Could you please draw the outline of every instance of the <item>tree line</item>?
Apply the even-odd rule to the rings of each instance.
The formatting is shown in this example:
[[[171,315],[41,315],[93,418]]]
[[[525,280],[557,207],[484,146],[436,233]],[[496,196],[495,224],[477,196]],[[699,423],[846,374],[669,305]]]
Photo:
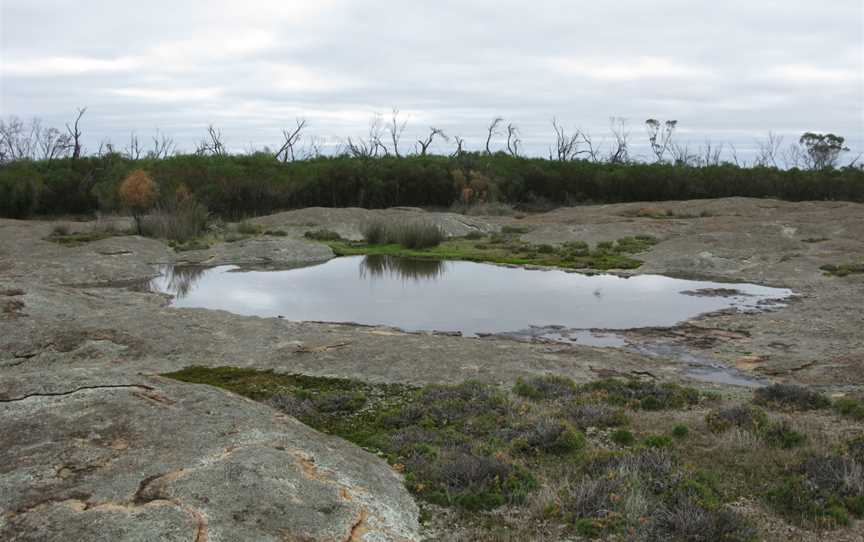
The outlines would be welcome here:
[[[394,109],[388,121],[376,114],[364,136],[341,139],[338,147],[325,154],[321,140],[307,134],[308,121],[297,118],[295,125],[282,131],[282,141],[275,147],[230,154],[220,129],[210,126],[192,153],[180,153],[171,137],[158,133],[147,143],[133,134],[121,147],[105,140],[91,153],[82,145],[84,107],[63,130],[45,127],[37,120],[25,122],[13,117],[0,121],[0,215],[18,217],[45,214],[87,213],[119,210],[118,186],[133,170],[146,170],[157,183],[161,198],[170,198],[181,187],[216,214],[233,217],[303,206],[347,206],[380,207],[403,205],[445,207],[457,202],[468,204],[499,201],[518,206],[544,206],[598,202],[649,201],[737,196],[772,197],[791,200],[834,199],[864,201],[864,171],[856,158],[843,160],[849,151],[842,136],[808,132],[786,147],[782,137],[772,134],[758,142],[756,156],[749,164],[738,158],[735,146],[707,143],[695,149],[676,139],[676,120],[647,119],[643,125],[650,158],[633,156],[633,133],[625,119],[611,119],[610,135],[599,140],[584,130],[568,130],[556,119],[551,120],[552,143],[545,158],[525,156],[519,126],[498,116],[485,126],[482,149],[468,150],[463,138],[433,127],[412,142],[405,136],[408,119]],[[431,153],[435,141],[451,145],[448,153]]]

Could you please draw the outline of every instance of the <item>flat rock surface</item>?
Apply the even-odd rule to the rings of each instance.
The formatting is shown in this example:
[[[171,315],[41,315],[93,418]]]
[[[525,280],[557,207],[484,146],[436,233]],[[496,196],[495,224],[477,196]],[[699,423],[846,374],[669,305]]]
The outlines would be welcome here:
[[[222,540],[409,540],[417,538],[417,509],[399,478],[383,461],[340,439],[323,435],[287,416],[248,400],[208,386],[183,384],[159,377],[138,376],[121,371],[78,370],[48,374],[20,374],[0,382],[0,411],[3,415],[0,441],[0,540],[105,540],[192,540],[199,542]]]
[[[864,386],[864,275],[827,277],[819,266],[864,261],[864,205],[838,202],[787,202],[732,197],[728,199],[573,207],[525,217],[474,217],[418,210],[306,209],[257,218],[251,222],[287,231],[286,237],[260,236],[199,251],[175,252],[160,241],[125,235],[69,248],[45,240],[54,222],[0,220],[0,528],[0,539],[23,540],[352,540],[418,540],[417,509],[398,476],[383,461],[342,441],[322,435],[273,410],[219,390],[165,380],[153,375],[194,365],[251,367],[378,382],[455,383],[470,377],[507,386],[521,376],[550,372],[584,380],[605,376],[640,374],[667,381],[693,379],[690,363],[715,364],[765,379],[819,385],[826,391],[860,391]],[[376,217],[420,218],[440,224],[450,235],[496,231],[508,224],[529,227],[523,238],[535,243],[595,242],[648,233],[661,242],[638,256],[646,264],[637,271],[792,288],[799,295],[786,308],[765,314],[709,314],[671,329],[630,330],[626,349],[407,333],[388,328],[299,322],[234,315],[224,311],[169,308],[169,299],[145,288],[164,263],[265,265],[277,268],[315,263],[333,257],[328,247],[302,239],[306,230],[324,228],[358,239],[363,224]],[[730,395],[749,395],[747,388],[695,382]],[[660,219],[637,216],[651,206],[681,218]]]

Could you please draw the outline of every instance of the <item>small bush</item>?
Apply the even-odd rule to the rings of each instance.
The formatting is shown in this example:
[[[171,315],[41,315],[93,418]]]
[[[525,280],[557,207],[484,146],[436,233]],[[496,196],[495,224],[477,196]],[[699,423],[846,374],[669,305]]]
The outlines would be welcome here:
[[[699,403],[702,397],[698,390],[669,383],[659,384],[634,380],[624,381],[613,379],[605,379],[588,384],[581,389],[594,393],[597,397],[613,404],[618,404],[646,410],[657,410],[681,408]]]
[[[632,432],[624,429],[619,429],[614,431],[611,435],[611,440],[615,443],[621,446],[632,446],[635,442],[635,438]]]
[[[283,230],[265,230],[264,234],[269,236],[284,237],[289,236],[287,232]]]
[[[568,378],[555,375],[546,375],[542,376],[531,377],[526,380],[520,377],[514,386],[513,391],[518,395],[527,398],[537,400],[550,400],[574,396],[577,392],[577,388],[574,382]]]
[[[533,453],[566,454],[582,448],[585,444],[585,436],[567,424],[557,420],[549,419],[541,419],[536,422],[519,428],[513,446],[516,451],[523,453]]]
[[[470,240],[477,240],[481,239],[485,236],[482,232],[478,231],[472,231],[470,232],[464,236],[465,239]]]
[[[685,542],[719,541],[738,542],[750,542],[756,539],[757,532],[743,517],[728,508],[712,509],[706,508],[685,494],[675,496],[669,505],[661,507],[653,515],[649,540],[673,540]]]
[[[737,427],[754,432],[759,430],[766,425],[768,421],[765,413],[761,410],[755,407],[747,405],[741,405],[710,412],[706,417],[706,422],[710,431],[717,433],[723,432],[733,427]]]
[[[119,188],[119,195],[122,205],[129,210],[136,224],[137,233],[142,234],[141,216],[155,204],[158,197],[158,187],[148,173],[143,170],[139,169],[133,171],[124,179]]]
[[[304,232],[304,237],[308,239],[319,241],[339,241],[343,240],[342,236],[336,232],[331,230],[323,229],[319,229],[315,230]]]
[[[202,235],[206,232],[209,219],[209,214],[206,207],[191,198],[174,201],[156,206],[155,211],[139,220],[139,233],[145,236],[173,241],[180,243],[186,243]]]
[[[672,431],[672,435],[677,438],[681,439],[686,438],[689,434],[689,428],[685,425],[676,425]]]
[[[793,429],[790,423],[786,421],[782,421],[769,424],[759,434],[763,441],[769,446],[787,449],[798,447],[806,443],[807,439],[805,435]]]
[[[672,441],[671,437],[664,435],[652,435],[645,438],[644,441],[645,446],[652,448],[666,448],[672,446]]]
[[[628,424],[628,419],[624,412],[620,409],[611,407],[601,403],[585,403],[575,402],[564,408],[564,413],[570,421],[579,428],[584,429],[591,427],[597,427],[599,428],[620,426]]]
[[[850,417],[856,420],[864,420],[864,401],[853,398],[841,398],[833,401],[833,408],[838,414]]]
[[[385,223],[376,219],[364,225],[362,229],[362,233],[366,243],[373,245],[384,244],[398,244],[409,249],[421,249],[435,247],[446,239],[446,235],[441,227],[435,224],[424,222]]]
[[[244,221],[237,224],[236,228],[236,232],[243,235],[257,235],[261,233],[263,228],[259,225]]]
[[[764,406],[793,410],[815,410],[829,407],[831,404],[829,399],[819,393],[812,391],[800,386],[789,384],[775,384],[770,386],[758,389],[754,393],[754,397],[753,402]]]

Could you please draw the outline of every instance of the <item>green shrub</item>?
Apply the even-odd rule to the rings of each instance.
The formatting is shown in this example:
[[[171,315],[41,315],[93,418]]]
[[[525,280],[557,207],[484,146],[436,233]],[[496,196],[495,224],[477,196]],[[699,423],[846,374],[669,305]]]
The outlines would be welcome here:
[[[689,428],[685,425],[677,425],[673,427],[672,434],[675,437],[681,439],[686,438],[689,434]]]
[[[174,241],[180,243],[186,243],[197,237],[203,235],[206,231],[209,220],[209,214],[206,208],[195,200],[190,198],[183,200],[170,202],[157,205],[154,211],[140,219],[140,233],[145,236]]]
[[[526,379],[518,378],[513,390],[517,395],[527,398],[538,400],[550,400],[575,396],[577,392],[577,388],[574,382],[570,378],[554,375],[545,375],[543,376],[537,376]]]
[[[645,446],[653,448],[666,448],[672,446],[672,441],[671,437],[664,435],[650,435],[644,439]]]
[[[243,235],[256,235],[260,234],[264,229],[259,225],[244,221],[237,224],[236,228],[236,232]]]
[[[643,382],[635,380],[624,381],[615,379],[606,379],[593,382],[582,387],[582,391],[591,392],[599,398],[608,402],[644,410],[652,410],[675,409],[697,404],[706,397],[696,389],[669,383],[658,384],[653,382]]]
[[[864,401],[853,398],[838,398],[833,403],[833,409],[839,414],[850,417],[856,420],[864,420]]]
[[[753,402],[764,406],[793,410],[815,410],[830,407],[831,403],[829,399],[819,393],[812,391],[800,386],[789,384],[773,384],[773,385],[757,389],[754,393],[754,397]]]
[[[622,446],[632,446],[635,442],[635,438],[632,432],[624,429],[619,429],[614,431],[611,435],[611,440],[615,443]]]
[[[736,427],[754,432],[760,430],[767,425],[768,421],[767,415],[759,408],[749,405],[736,406],[709,412],[706,416],[706,422],[708,427],[712,432],[719,433],[727,430],[733,427]]]
[[[342,236],[336,232],[331,230],[323,229],[315,229],[317,230],[308,231],[304,233],[304,238],[320,241],[339,241],[343,240]]]

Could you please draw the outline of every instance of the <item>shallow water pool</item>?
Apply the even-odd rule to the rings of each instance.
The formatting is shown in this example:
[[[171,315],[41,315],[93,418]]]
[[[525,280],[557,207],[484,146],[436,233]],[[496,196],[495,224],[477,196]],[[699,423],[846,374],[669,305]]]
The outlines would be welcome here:
[[[529,269],[468,262],[419,260],[382,256],[339,257],[318,265],[286,270],[244,270],[233,265],[210,268],[181,267],[165,268],[162,276],[153,281],[153,289],[174,295],[173,306],[219,309],[239,314],[283,318],[300,321],[352,322],[361,324],[393,326],[408,331],[435,331],[460,332],[466,336],[520,331],[534,327],[560,326],[564,328],[613,330],[672,326],[701,314],[726,309],[757,311],[793,295],[790,290],[753,285],[684,280],[658,275],[617,276],[610,274],[589,275],[558,270]]]

